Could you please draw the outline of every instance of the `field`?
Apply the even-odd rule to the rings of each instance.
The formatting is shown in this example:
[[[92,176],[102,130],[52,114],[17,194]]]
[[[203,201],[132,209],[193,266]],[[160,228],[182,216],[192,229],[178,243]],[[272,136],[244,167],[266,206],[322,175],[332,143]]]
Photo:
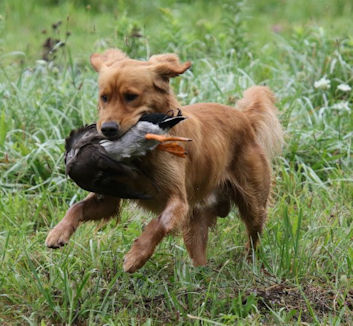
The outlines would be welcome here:
[[[353,110],[353,4],[351,0],[212,1],[190,0],[128,1],[70,0],[1,0],[0,5],[0,325],[266,325],[281,324],[351,325],[353,321],[353,167],[352,161]],[[63,159],[64,141],[70,130],[96,119],[97,84],[95,73],[89,64],[89,55],[109,47],[119,47],[135,58],[146,59],[154,53],[176,52],[182,60],[192,60],[192,70],[172,82],[181,104],[209,101],[233,105],[247,87],[256,84],[269,85],[276,94],[286,137],[283,154],[274,161],[273,191],[268,220],[259,250],[249,262],[244,253],[246,234],[235,208],[227,218],[219,220],[210,237],[207,267],[192,268],[181,238],[169,237],[159,246],[154,255],[141,270],[132,275],[124,274],[122,267],[122,258],[151,216],[126,201],[120,220],[101,225],[88,223],[80,227],[66,247],[56,251],[48,250],[44,244],[47,233],[63,216],[67,207],[87,195],[65,176]]]

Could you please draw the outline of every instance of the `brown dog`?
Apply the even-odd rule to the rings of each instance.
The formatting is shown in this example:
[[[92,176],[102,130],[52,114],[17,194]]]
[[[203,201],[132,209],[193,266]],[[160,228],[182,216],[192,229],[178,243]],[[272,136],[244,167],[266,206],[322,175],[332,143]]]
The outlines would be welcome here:
[[[217,216],[223,217],[227,216],[233,203],[237,204],[242,220],[246,223],[249,239],[248,248],[255,247],[264,226],[271,181],[271,172],[270,161],[274,154],[280,151],[282,143],[282,130],[276,115],[277,111],[274,105],[274,96],[267,87],[255,86],[245,91],[244,96],[237,104],[237,109],[223,105],[211,103],[201,103],[183,107],[182,112],[188,119],[171,130],[171,134],[191,138],[192,142],[185,145],[189,154],[185,160],[160,151],[150,152],[143,160],[142,167],[150,175],[155,185],[141,183],[141,189],[152,195],[153,199],[137,202],[143,207],[160,216],[150,222],[125,256],[124,271],[133,272],[144,265],[164,237],[174,231],[181,230],[187,250],[195,266],[206,264],[206,249],[209,227],[215,223]],[[126,131],[138,121],[142,114],[149,112],[167,112],[180,107],[169,86],[169,79],[185,72],[192,65],[188,62],[181,64],[175,54],[154,55],[147,62],[130,59],[119,50],[108,50],[102,54],[92,54],[90,63],[99,74],[99,119],[96,127],[106,136],[116,136]],[[65,244],[81,222],[111,217],[119,212],[119,198],[101,196],[91,193],[87,198],[71,207],[63,219],[49,234],[46,241],[47,246],[57,248]]]

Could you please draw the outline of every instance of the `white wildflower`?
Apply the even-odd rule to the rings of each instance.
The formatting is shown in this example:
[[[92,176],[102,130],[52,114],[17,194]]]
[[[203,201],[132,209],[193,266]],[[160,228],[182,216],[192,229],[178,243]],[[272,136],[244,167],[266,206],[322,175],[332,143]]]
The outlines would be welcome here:
[[[187,97],[188,95],[188,93],[185,93],[181,92],[177,94],[177,97],[181,99],[183,99]]]
[[[340,111],[344,110],[348,112],[352,111],[351,110],[350,106],[349,108],[349,103],[346,101],[340,101],[342,102],[338,102],[333,105],[332,104],[332,109],[334,109]]]
[[[331,84],[330,80],[325,77],[327,76],[324,76],[324,77],[314,83],[314,87],[318,89],[329,89],[331,85]]]
[[[347,92],[351,91],[351,87],[347,84],[339,84],[337,87],[337,89],[343,91],[343,92]]]
[[[45,66],[49,63],[47,61],[43,60],[36,60],[36,65],[39,66]]]

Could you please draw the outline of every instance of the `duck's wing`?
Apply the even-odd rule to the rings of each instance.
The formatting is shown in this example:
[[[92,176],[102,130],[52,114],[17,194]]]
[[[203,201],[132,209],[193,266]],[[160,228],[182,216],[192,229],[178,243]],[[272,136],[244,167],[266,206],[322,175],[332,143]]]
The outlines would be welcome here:
[[[146,199],[151,198],[143,192],[135,181],[141,179],[140,173],[136,168],[111,159],[108,155],[106,155],[99,144],[86,144],[80,149],[75,157],[66,164],[66,172],[75,183],[80,187],[85,190],[104,195],[109,195],[129,199]]]
[[[159,123],[159,127],[165,130],[169,130],[170,129],[180,122],[186,119],[186,117],[184,116],[176,116],[174,117],[170,117],[166,118],[162,121]]]
[[[171,117],[170,115],[161,113],[145,113],[147,114],[143,114],[139,120],[139,122],[144,121],[152,123],[156,125],[157,125],[165,119]]]
[[[186,119],[186,117],[182,115],[181,111],[179,110],[176,116],[173,115],[173,111],[172,114],[153,113],[145,114],[140,118],[139,122],[142,121],[150,122],[151,123],[157,125],[161,128],[167,131],[168,130],[173,127],[180,122]]]

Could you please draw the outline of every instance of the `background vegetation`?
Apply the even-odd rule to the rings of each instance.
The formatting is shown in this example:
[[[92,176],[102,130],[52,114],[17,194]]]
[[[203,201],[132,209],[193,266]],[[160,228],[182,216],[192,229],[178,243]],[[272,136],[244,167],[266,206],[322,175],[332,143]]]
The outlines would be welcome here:
[[[35,0],[1,0],[0,8],[0,325],[101,324],[113,325],[202,324],[209,325],[260,324],[353,324],[353,249],[351,245],[353,236],[353,177],[352,170],[353,96],[349,88],[353,86],[353,2],[346,0],[194,1]],[[64,176],[63,141],[71,129],[93,121],[96,116],[96,76],[88,64],[89,54],[108,47],[119,47],[135,58],[145,59],[154,53],[173,52],[193,62],[192,70],[172,82],[175,91],[182,104],[208,100],[233,105],[244,89],[254,84],[267,84],[275,91],[286,135],[286,144],[283,154],[275,163],[273,198],[268,221],[258,256],[248,263],[244,256],[245,230],[235,211],[220,221],[209,239],[209,266],[195,269],[191,267],[181,239],[172,237],[165,240],[145,267],[131,276],[122,272],[122,257],[150,217],[129,203],[125,204],[120,224],[112,222],[99,229],[93,224],[82,225],[67,247],[56,252],[44,247],[46,234],[63,216],[68,206],[86,195]]]

